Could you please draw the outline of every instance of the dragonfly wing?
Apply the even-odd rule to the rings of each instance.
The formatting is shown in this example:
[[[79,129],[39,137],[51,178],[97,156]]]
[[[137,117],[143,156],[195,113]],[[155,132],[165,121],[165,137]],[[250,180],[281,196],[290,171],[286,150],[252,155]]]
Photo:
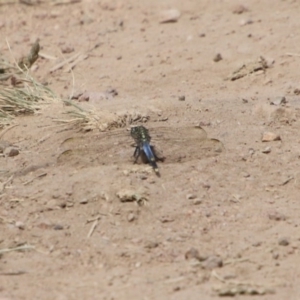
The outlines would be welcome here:
[[[205,130],[200,127],[185,127],[183,128],[170,129],[172,128],[162,129],[156,128],[151,131],[149,130],[151,136],[153,135],[151,142],[153,146],[155,154],[159,159],[164,160],[171,163],[176,162],[181,162],[198,159],[203,159],[209,157],[215,156],[224,151],[224,146],[219,140],[208,138]],[[153,132],[157,130],[157,134]]]
[[[149,128],[149,133],[151,137],[151,141],[169,141],[180,142],[184,139],[203,140],[207,138],[207,134],[206,132],[202,127],[198,126],[192,126],[188,127],[181,127],[177,128],[163,127],[159,127]]]
[[[98,134],[90,133],[73,135],[62,142],[60,146],[60,153],[57,159],[57,163],[60,165],[73,165],[79,167],[88,167],[92,166],[113,164],[121,162],[133,162],[133,156],[134,148],[132,147],[132,139],[126,130],[118,130],[111,133],[102,133]]]
[[[58,165],[72,165],[81,168],[100,165],[105,165],[123,163],[133,163],[134,159],[133,154],[135,149],[134,144],[129,132],[125,129],[118,129],[110,132],[98,133],[74,134],[62,142],[60,146],[60,151],[57,160]],[[197,159],[201,159],[212,156],[216,156],[224,150],[224,146],[219,140],[207,138],[207,134],[203,128],[199,127],[167,128],[157,127],[159,128],[149,128],[149,132],[151,136],[151,147],[154,151],[157,160],[164,160],[167,162],[180,162]],[[142,154],[138,163],[147,162]]]

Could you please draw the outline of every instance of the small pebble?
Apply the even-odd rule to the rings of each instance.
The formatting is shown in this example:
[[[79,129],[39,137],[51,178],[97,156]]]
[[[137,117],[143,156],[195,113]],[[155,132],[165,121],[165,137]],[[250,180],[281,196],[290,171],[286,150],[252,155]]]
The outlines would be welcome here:
[[[246,19],[244,19],[240,21],[240,26],[242,26],[249,25],[253,23],[253,20],[249,19],[244,20]]]
[[[17,148],[13,147],[8,147],[6,148],[5,148],[4,152],[3,152],[5,156],[12,157],[17,156],[19,154],[19,150]]]
[[[207,218],[211,217],[211,212],[206,212],[205,215]]]
[[[78,97],[78,101],[81,102],[88,102],[90,100],[90,96],[86,93],[83,94]]]
[[[54,230],[62,230],[65,228],[63,226],[59,224],[55,224],[53,227]]]
[[[240,4],[241,5],[237,5],[233,7],[232,12],[234,14],[241,14],[248,11],[248,10],[249,9],[244,6]]]
[[[268,214],[269,219],[271,220],[280,221],[284,221],[286,220],[286,216],[284,214],[274,211],[276,212],[272,212]]]
[[[214,62],[218,62],[222,60],[223,59],[220,53],[218,53],[218,55],[217,53],[213,59]]]
[[[202,200],[200,199],[194,199],[193,201],[193,205],[200,205],[202,202]]]
[[[131,190],[127,190],[125,189],[123,190],[119,190],[121,191],[117,192],[117,196],[120,200],[122,202],[127,202],[136,201],[136,195],[135,191]]]
[[[289,239],[286,237],[281,237],[280,239],[279,237],[278,244],[281,246],[288,246],[290,243]]]
[[[185,97],[186,96],[182,95],[181,96],[180,95],[178,99],[180,100],[178,101],[185,101]]]
[[[67,203],[64,201],[60,202],[59,201],[58,206],[63,209],[67,207]],[[70,207],[70,206],[69,205],[69,207]]]
[[[264,132],[262,136],[262,142],[278,141],[282,139],[281,138],[279,135],[272,132]]]
[[[148,178],[149,177],[145,174],[141,174],[140,177],[141,180],[147,180]]]
[[[206,269],[213,270],[211,269],[219,268],[223,266],[223,261],[220,257],[213,255],[211,256],[209,256],[206,260],[202,262],[202,266],[205,270]]]
[[[175,219],[167,215],[164,215],[158,219],[163,223],[167,223],[175,221],[173,220]]]
[[[18,229],[23,230],[25,229],[25,224],[24,223],[20,221],[16,221],[15,225]]]
[[[300,95],[300,89],[296,88],[294,91],[295,96],[296,95]]]
[[[53,228],[53,224],[51,222],[47,220],[43,220],[43,221],[37,224],[37,227],[41,229],[49,229]]]
[[[262,153],[267,154],[271,152],[271,147],[266,147],[263,151],[262,149]]]
[[[133,213],[129,213],[127,217],[128,222],[133,222],[136,218],[135,214]]]
[[[88,203],[88,199],[86,198],[84,198],[78,202],[81,204],[87,204]]]
[[[246,172],[243,172],[241,173],[244,178],[249,178],[250,176],[250,174]]]
[[[261,246],[262,242],[261,242],[257,241],[259,242],[255,242],[251,245],[254,247],[258,247]]]
[[[62,53],[67,54],[74,52],[74,47],[69,46],[65,46],[61,48]]]
[[[248,152],[250,156],[251,156],[255,154],[255,150],[252,148],[250,148]]]
[[[150,241],[146,243],[145,248],[148,249],[153,249],[158,247],[159,245],[159,243],[158,242]]]
[[[193,248],[189,249],[185,254],[185,259],[188,260],[193,259],[200,260],[200,258],[199,251],[197,249]]]
[[[177,9],[173,8],[173,9],[166,10],[161,12],[160,23],[172,23],[177,22],[181,15],[181,12]]]
[[[287,102],[286,98],[283,96],[281,97],[277,97],[272,101],[269,103],[272,105],[278,106],[281,105],[288,103]]]
[[[197,195],[193,194],[189,194],[185,197],[189,200],[192,200],[197,198]]]

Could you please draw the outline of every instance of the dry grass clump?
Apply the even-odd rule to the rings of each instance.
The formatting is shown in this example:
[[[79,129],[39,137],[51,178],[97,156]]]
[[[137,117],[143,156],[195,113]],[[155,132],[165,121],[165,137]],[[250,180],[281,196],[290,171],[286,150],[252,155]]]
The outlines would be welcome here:
[[[40,49],[39,40],[37,40],[32,46],[28,55],[22,58],[16,63],[12,64],[0,56],[0,128],[11,123],[15,116],[27,114],[33,114],[40,109],[43,104],[49,103],[55,101],[61,101],[49,88],[38,82],[30,75],[29,70],[38,58],[38,54]],[[67,106],[72,107],[72,110],[67,111],[67,119],[56,119],[56,121],[76,127],[84,131],[89,131],[95,129],[105,131],[117,128],[121,128],[136,122],[146,122],[149,117],[136,111],[129,112],[125,111],[114,113],[100,109],[90,108],[85,109],[81,107],[73,100],[65,100],[64,103]]]
[[[136,111],[128,112],[130,111],[122,111],[114,113],[113,112],[92,108],[88,110],[81,107],[71,100],[64,101],[67,106],[72,106],[74,109],[67,111],[68,118],[63,120],[56,120],[63,123],[68,123],[84,131],[88,131],[96,129],[100,131],[107,131],[118,128],[122,128],[134,123],[139,122],[146,122],[149,118],[148,116]]]
[[[0,58],[0,128],[10,123],[15,116],[23,114],[31,114],[40,109],[41,104],[56,100],[57,98],[53,92],[49,88],[38,82],[29,74],[29,69],[38,58],[38,53],[40,48],[38,39],[33,45],[28,55],[20,59],[18,63],[13,64],[2,58]]]

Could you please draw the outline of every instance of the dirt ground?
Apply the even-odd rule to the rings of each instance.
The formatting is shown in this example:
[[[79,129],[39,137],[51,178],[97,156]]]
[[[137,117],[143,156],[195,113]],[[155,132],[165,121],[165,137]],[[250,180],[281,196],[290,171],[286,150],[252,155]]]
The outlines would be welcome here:
[[[116,118],[127,116],[122,129],[143,120],[146,127],[180,128],[200,124],[210,137],[221,141],[226,149],[219,155],[198,155],[192,140],[186,139],[183,160],[157,162],[162,176],[158,178],[148,165],[131,163],[133,148],[117,144],[118,138],[113,132],[101,133],[97,130],[81,132],[70,123],[62,124],[55,119],[71,119],[66,113],[70,108],[59,101],[43,105],[36,115],[15,118],[14,126],[0,138],[20,148],[19,154],[12,157],[1,155],[0,163],[0,299],[213,299],[226,295],[241,299],[300,299],[300,251],[299,213],[300,166],[299,131],[300,85],[299,81],[300,37],[299,0],[250,1],[221,0],[111,1],[84,0],[69,4],[53,5],[49,2],[34,5],[8,4],[0,0],[0,54],[12,59],[27,53],[38,37],[41,46],[40,57],[30,71],[37,80],[46,84],[62,98],[67,99],[73,94],[84,93],[83,102],[72,100],[79,105]],[[76,147],[84,146],[76,155],[61,159],[62,145],[67,138],[79,136]],[[67,66],[50,72],[52,68],[76,54],[81,54],[71,73]],[[114,160],[118,147],[126,147],[124,159]],[[170,153],[171,158],[179,149]]]

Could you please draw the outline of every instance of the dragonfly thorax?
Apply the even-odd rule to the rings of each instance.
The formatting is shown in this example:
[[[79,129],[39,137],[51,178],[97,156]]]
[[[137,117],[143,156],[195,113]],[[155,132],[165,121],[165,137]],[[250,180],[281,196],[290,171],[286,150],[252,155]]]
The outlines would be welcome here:
[[[149,134],[147,129],[143,126],[138,126],[131,128],[131,135],[132,137],[138,145],[143,144],[145,142],[150,142],[151,138]]]

